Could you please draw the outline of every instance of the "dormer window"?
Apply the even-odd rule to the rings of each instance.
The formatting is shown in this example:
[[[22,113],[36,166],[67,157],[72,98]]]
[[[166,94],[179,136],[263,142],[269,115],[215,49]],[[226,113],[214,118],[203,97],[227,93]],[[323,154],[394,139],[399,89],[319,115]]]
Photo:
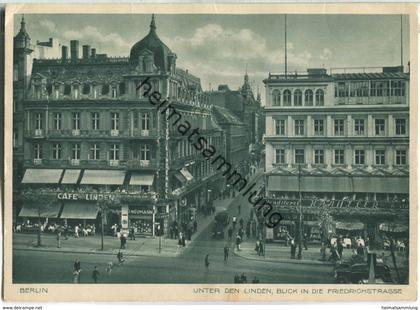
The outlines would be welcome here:
[[[46,88],[47,92],[47,93],[50,97],[52,95],[52,91],[53,89],[52,84],[47,84]]]
[[[111,92],[112,96],[112,98],[117,98],[117,91],[114,87]]]
[[[88,95],[90,92],[90,88],[92,87],[88,84],[86,82],[83,86],[82,92],[84,95]]]
[[[70,95],[71,93],[71,85],[66,84],[64,87],[64,95]]]
[[[150,55],[145,58],[145,71],[148,72],[152,72],[153,70],[153,66],[154,62],[153,60],[153,56]]]
[[[106,95],[109,94],[110,87],[109,84],[106,84],[102,86],[102,95]]]
[[[119,84],[119,91],[120,95],[124,95],[125,93],[125,84],[126,83],[122,82]]]
[[[41,99],[41,89],[40,85],[36,85],[34,89],[35,93],[35,99]]]

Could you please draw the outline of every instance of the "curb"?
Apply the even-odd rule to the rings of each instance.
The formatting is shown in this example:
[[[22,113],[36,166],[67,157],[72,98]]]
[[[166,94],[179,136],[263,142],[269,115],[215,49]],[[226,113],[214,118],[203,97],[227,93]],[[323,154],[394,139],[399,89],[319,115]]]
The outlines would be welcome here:
[[[72,249],[64,250],[54,250],[50,248],[46,248],[42,249],[32,248],[14,247],[13,250],[26,251],[42,252],[57,253],[70,253],[81,254],[85,254],[112,255],[116,255],[116,253],[114,253],[107,251],[93,251],[71,250]],[[182,251],[174,255],[165,255],[159,254],[157,253],[156,255],[150,254],[140,254],[124,253],[125,258],[126,257],[178,257],[184,251]]]
[[[244,259],[257,261],[275,263],[284,263],[297,264],[316,265],[333,266],[333,264],[326,262],[317,261],[311,260],[300,260],[284,259],[280,259],[274,260],[276,259],[260,259],[256,257],[247,257],[249,256],[240,255],[236,249],[235,248],[233,252],[235,256],[236,256]]]

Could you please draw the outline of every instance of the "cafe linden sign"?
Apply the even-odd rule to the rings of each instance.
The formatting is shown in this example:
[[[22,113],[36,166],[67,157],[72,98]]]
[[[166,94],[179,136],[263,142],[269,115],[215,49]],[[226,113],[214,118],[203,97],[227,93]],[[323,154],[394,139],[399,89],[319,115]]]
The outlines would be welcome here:
[[[106,194],[86,193],[58,193],[56,197],[60,200],[78,200],[93,201],[112,200],[116,199],[114,194]]]

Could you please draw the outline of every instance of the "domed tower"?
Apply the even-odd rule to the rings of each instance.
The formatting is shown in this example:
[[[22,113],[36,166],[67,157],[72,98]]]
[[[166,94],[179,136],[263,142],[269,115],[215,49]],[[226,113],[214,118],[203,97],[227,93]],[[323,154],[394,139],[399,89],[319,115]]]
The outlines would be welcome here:
[[[160,73],[175,73],[175,69],[176,55],[161,41],[156,32],[156,27],[154,14],[153,14],[148,35],[133,45],[130,52],[130,62],[136,65],[138,70],[146,73],[160,71]]]
[[[24,17],[22,17],[21,23],[21,27],[19,32],[14,38],[14,81],[20,81],[24,82],[29,74],[30,66],[30,54],[34,51],[30,47],[30,37],[26,30]]]

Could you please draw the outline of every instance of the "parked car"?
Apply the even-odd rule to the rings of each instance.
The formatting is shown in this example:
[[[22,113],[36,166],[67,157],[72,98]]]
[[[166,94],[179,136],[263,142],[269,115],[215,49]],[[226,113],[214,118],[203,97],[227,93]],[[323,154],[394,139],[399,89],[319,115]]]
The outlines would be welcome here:
[[[335,265],[334,271],[334,277],[336,283],[358,284],[363,283],[369,278],[369,266],[365,263],[357,263],[353,264],[350,262],[340,262]],[[390,273],[390,268],[385,264],[381,262],[377,262],[375,270],[375,278],[386,283],[393,283]]]

